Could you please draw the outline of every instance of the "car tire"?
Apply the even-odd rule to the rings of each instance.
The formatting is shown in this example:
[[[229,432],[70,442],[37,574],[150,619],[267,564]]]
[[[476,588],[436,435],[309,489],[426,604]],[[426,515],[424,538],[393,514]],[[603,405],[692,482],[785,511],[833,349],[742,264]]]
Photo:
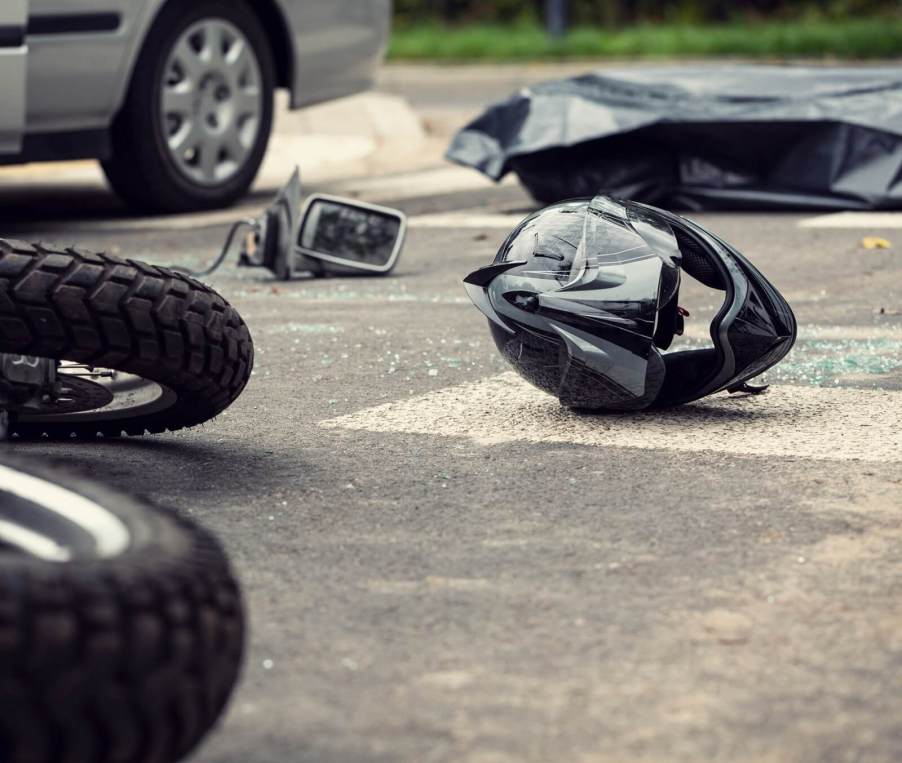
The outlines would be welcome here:
[[[176,213],[228,207],[248,192],[262,162],[272,130],[274,105],[275,73],[273,57],[265,32],[255,14],[241,0],[203,0],[193,3],[169,3],[154,22],[136,64],[126,101],[111,129],[112,155],[102,166],[113,189],[131,207],[147,211]],[[218,171],[201,178],[206,145],[193,153],[190,146],[182,150],[170,144],[171,116],[178,126],[181,115],[164,114],[164,96],[173,85],[169,79],[181,64],[176,49],[190,34],[206,24],[219,25],[238,34],[257,64],[253,79],[262,101],[254,118],[255,133],[238,147],[247,154],[226,164],[231,173],[220,178]],[[214,147],[216,136],[209,134],[210,120],[217,120],[218,99],[224,83],[232,98],[234,120],[226,120],[225,130],[232,136],[231,123],[235,121],[234,132],[242,139],[247,137],[240,121],[238,89],[226,76],[236,72],[225,63],[232,48],[221,48],[220,61],[205,62],[197,52],[195,72],[185,75],[189,87],[182,126],[187,123]],[[219,147],[207,153],[225,153],[225,140]],[[185,157],[199,164],[196,175]],[[214,122],[216,129],[224,126]]]

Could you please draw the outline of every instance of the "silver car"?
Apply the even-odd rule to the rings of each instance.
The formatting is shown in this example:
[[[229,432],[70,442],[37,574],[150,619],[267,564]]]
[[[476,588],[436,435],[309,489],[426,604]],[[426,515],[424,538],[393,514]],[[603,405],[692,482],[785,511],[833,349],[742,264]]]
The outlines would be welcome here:
[[[274,88],[289,88],[294,108],[355,93],[368,87],[385,50],[390,29],[391,0],[0,0],[0,164],[98,157],[113,188],[133,207],[165,211],[183,211],[220,207],[234,202],[249,189],[263,158],[273,124]]]

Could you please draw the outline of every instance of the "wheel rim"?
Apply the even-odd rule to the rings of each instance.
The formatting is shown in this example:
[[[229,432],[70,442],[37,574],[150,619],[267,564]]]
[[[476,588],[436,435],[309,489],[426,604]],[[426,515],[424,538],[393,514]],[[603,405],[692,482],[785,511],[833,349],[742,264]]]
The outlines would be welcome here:
[[[111,558],[121,554],[132,544],[131,532],[121,519],[94,500],[42,478],[0,464],[0,559],[7,553],[22,554],[49,562],[65,562],[81,559]]]
[[[161,117],[164,142],[175,165],[186,178],[200,186],[211,187],[223,184],[240,172],[250,158],[257,140],[264,108],[261,67],[254,49],[243,32],[225,19],[212,18],[202,20],[189,27],[177,40],[166,62],[162,82]]]
[[[57,400],[49,401],[41,411],[21,413],[17,420],[24,423],[57,424],[94,423],[118,421],[161,413],[177,402],[178,396],[169,388],[142,377],[113,370],[84,367],[78,364],[62,362],[59,369],[59,377],[62,387],[62,394]]]

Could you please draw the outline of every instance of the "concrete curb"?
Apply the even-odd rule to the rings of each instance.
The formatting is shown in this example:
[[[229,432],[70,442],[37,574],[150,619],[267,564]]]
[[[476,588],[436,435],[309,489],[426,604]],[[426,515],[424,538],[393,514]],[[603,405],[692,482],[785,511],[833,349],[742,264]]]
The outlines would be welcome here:
[[[368,92],[294,112],[287,111],[287,94],[277,95],[275,130],[260,173],[254,187],[255,191],[275,189],[283,184],[295,166],[300,166],[305,179],[318,182],[365,173],[369,163],[375,160],[382,166],[394,158],[415,155],[427,144],[427,136],[420,119],[404,98],[383,93]],[[42,163],[0,168],[0,183],[45,187],[105,185],[103,174],[95,161]]]
[[[284,184],[289,167],[300,166],[303,179],[319,182],[366,172],[370,161],[378,158],[381,166],[393,158],[414,155],[426,146],[427,136],[421,120],[403,97],[378,92],[368,92],[294,112],[288,111],[285,96],[278,98],[276,128],[268,153],[255,186],[256,191]]]

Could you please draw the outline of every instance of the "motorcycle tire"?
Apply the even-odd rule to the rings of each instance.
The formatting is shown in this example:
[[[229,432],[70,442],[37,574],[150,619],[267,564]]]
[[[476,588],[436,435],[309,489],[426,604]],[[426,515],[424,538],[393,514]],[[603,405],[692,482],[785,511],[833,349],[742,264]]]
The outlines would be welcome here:
[[[5,457],[0,460],[0,761],[7,763],[175,763],[192,751],[220,717],[238,678],[244,645],[244,617],[239,589],[222,549],[212,537],[194,524],[82,479]]]
[[[71,248],[61,249],[0,239],[0,353],[46,358],[77,364],[78,373],[65,374],[67,396],[40,410],[13,414],[9,433],[28,438],[112,437],[172,431],[204,423],[228,407],[240,395],[251,375],[254,354],[252,338],[241,316],[214,290],[196,280],[165,268]],[[112,380],[94,381],[107,374]]]

